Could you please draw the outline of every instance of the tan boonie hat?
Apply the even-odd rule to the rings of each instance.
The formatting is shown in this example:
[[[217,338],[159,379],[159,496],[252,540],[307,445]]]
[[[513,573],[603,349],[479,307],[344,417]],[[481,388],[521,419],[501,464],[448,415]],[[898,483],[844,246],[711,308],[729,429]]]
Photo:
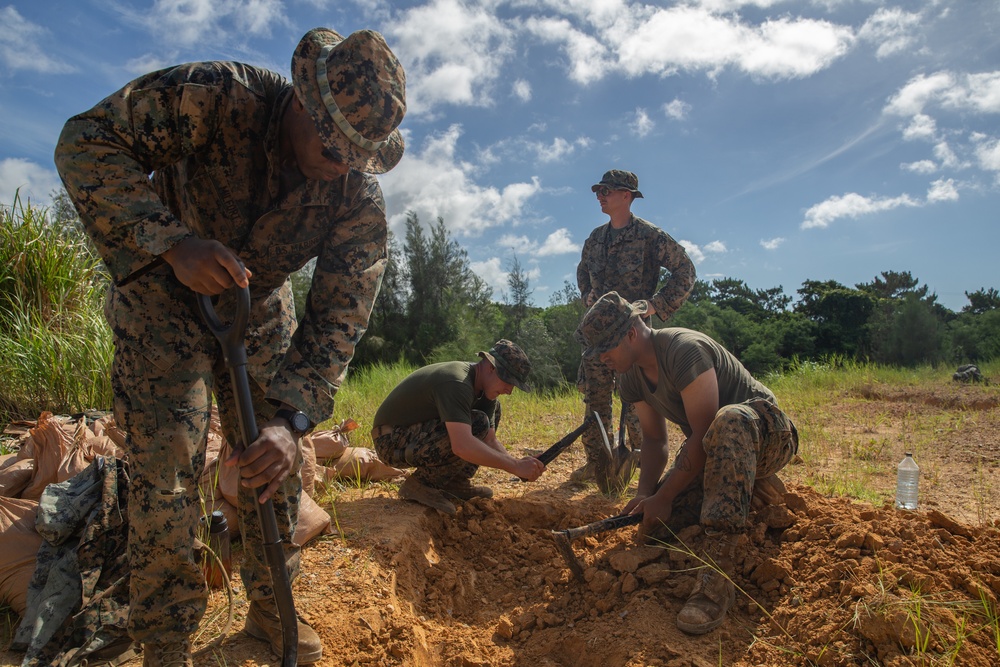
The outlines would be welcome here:
[[[501,380],[518,388],[525,392],[530,392],[531,388],[526,381],[531,369],[530,362],[526,354],[515,344],[511,341],[506,339],[499,339],[488,352],[478,352],[479,356],[488,360],[496,369]]]
[[[616,292],[612,291],[604,295],[587,311],[573,337],[584,347],[583,356],[590,356],[604,353],[618,346],[632,326],[633,318],[637,316],[645,316],[648,310],[648,301],[638,301],[630,304]]]
[[[600,187],[607,187],[613,190],[626,190],[632,192],[635,198],[643,198],[642,194],[638,189],[638,177],[632,172],[621,170],[608,170],[603,176],[600,182],[592,186],[592,192],[596,192]]]
[[[315,27],[301,39],[292,57],[292,78],[295,93],[318,128],[323,143],[347,165],[362,172],[377,174],[386,173],[398,163],[404,153],[404,141],[398,129],[405,113],[405,74],[403,68],[380,34],[370,30],[357,31],[345,38],[333,30]]]

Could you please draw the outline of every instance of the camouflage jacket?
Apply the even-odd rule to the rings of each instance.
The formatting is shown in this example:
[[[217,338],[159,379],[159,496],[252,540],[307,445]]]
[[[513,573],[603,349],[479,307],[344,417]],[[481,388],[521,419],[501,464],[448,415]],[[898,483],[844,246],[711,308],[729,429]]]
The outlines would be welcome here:
[[[584,244],[581,261],[577,269],[578,286],[584,301],[592,290],[596,299],[609,291],[616,291],[628,301],[648,300],[661,318],[666,319],[682,305],[695,283],[695,269],[684,248],[663,230],[633,214],[628,225],[620,230],[616,238],[611,242],[610,222],[596,228]],[[671,273],[661,290],[656,291],[661,267],[666,269]]]
[[[278,149],[281,116],[293,96],[291,84],[273,72],[231,62],[207,62],[182,65],[143,76],[66,123],[55,152],[57,168],[88,232],[110,270],[112,281],[106,312],[118,344],[132,345],[162,372],[190,355],[211,336],[193,306],[193,293],[181,284],[159,255],[189,235],[218,240],[235,251],[252,272],[250,325],[247,334],[250,377],[268,390],[267,399],[296,405],[318,423],[332,415],[335,393],[367,324],[385,267],[387,233],[384,198],[376,178],[353,170],[347,178],[330,182],[304,181],[288,192],[280,191],[281,171]],[[288,276],[316,258],[306,313],[296,324]]]

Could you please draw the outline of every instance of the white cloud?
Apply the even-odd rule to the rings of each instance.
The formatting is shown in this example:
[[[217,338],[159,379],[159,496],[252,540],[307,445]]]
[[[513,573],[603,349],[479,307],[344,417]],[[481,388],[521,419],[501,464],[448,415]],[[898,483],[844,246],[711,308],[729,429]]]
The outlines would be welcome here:
[[[919,28],[922,18],[921,14],[906,12],[899,8],[880,8],[868,19],[858,32],[858,37],[878,45],[876,51],[876,57],[882,58],[905,51],[911,47],[915,41],[915,32]]]
[[[572,81],[585,85],[601,78],[612,69],[611,55],[602,41],[574,28],[570,22],[564,19],[529,17],[523,23],[528,32],[546,42],[561,44],[569,60],[569,75]]]
[[[934,147],[933,152],[942,167],[951,168],[959,168],[963,166],[958,157],[946,141],[940,141]]]
[[[47,206],[51,203],[50,193],[61,186],[61,182],[55,170],[44,168],[28,160],[19,158],[7,158],[0,161],[0,202],[10,205],[17,191],[23,204],[29,201],[34,205]]]
[[[843,218],[855,219],[862,216],[895,209],[902,206],[916,207],[921,204],[906,194],[892,198],[876,198],[866,197],[853,192],[842,196],[835,196],[809,208],[805,214],[805,219],[801,224],[801,229],[825,228],[837,220]]]
[[[716,240],[711,242],[704,246],[704,251],[707,252],[719,254],[727,252],[728,250],[724,242]]]
[[[674,120],[685,120],[691,109],[691,105],[678,99],[675,99],[670,102],[666,103],[662,106],[662,110],[667,117]]]
[[[655,124],[649,116],[645,109],[641,108],[637,108],[632,119],[629,124],[632,133],[641,138],[646,136],[654,129]]]
[[[550,234],[538,249],[534,256],[542,257],[581,252],[582,246],[573,242],[569,231],[565,228],[559,228]]]
[[[760,244],[765,250],[772,251],[776,250],[784,243],[786,239],[782,237],[777,237],[767,240],[761,240]]]
[[[936,123],[934,119],[926,114],[920,113],[913,115],[908,126],[903,131],[903,138],[906,140],[933,140],[936,133]]]
[[[512,94],[522,102],[529,102],[532,97],[532,91],[530,83],[520,78],[519,80],[515,81],[512,87]]]
[[[432,0],[427,4],[400,12],[395,21],[387,25],[386,33],[391,39],[394,51],[407,66],[407,106],[409,115],[427,113],[436,105],[445,104],[484,106],[492,104],[491,91],[502,71],[502,65],[512,54],[513,30],[494,14],[491,7],[478,7],[454,0]]]
[[[240,35],[269,36],[273,27],[290,25],[282,0],[229,0],[222,2],[215,0],[156,0],[151,10],[142,12],[133,9],[128,11],[130,18],[156,36],[164,43],[183,46],[195,46],[207,40],[223,40],[229,31]]]
[[[989,140],[982,138],[976,147],[975,153],[981,168],[985,170],[995,172],[1000,178],[1000,139],[995,139]]]
[[[991,113],[1000,113],[1000,71],[970,74],[956,74],[945,70],[929,75],[919,75],[913,78],[888,101],[884,113],[902,116],[914,116],[923,112],[928,106],[936,106],[944,109],[984,114]]]
[[[704,261],[705,257],[705,254],[701,248],[695,243],[682,239],[678,239],[678,243],[685,249],[692,262],[696,265]]]
[[[953,179],[940,179],[933,182],[928,190],[927,199],[927,203],[935,203],[945,201],[957,201],[959,198],[959,194]]]
[[[510,183],[502,187],[480,186],[471,179],[479,171],[478,166],[457,158],[457,145],[462,133],[461,125],[452,125],[447,131],[427,138],[421,150],[411,144],[399,165],[390,172],[379,177],[386,196],[391,226],[401,229],[407,211],[415,211],[422,221],[430,222],[441,216],[452,233],[477,237],[484,229],[506,224],[517,224],[529,200],[540,192],[541,187],[536,176],[529,182]]]
[[[538,244],[530,240],[525,236],[517,236],[506,234],[498,238],[495,245],[501,248],[508,248],[516,254],[531,254],[536,248]]]
[[[937,165],[932,161],[927,159],[909,163],[904,163],[900,165],[903,170],[919,174],[926,175],[933,173],[937,170]]]
[[[25,70],[48,74],[62,74],[76,71],[75,67],[51,57],[45,46],[50,40],[48,29],[28,21],[12,5],[0,9],[0,23],[3,27],[0,31],[0,63],[9,70]]]

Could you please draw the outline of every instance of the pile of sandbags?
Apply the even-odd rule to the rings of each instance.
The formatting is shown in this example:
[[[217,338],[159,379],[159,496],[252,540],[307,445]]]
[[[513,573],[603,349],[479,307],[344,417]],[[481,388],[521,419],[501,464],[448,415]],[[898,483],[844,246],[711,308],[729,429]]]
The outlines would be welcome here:
[[[48,484],[67,480],[88,467],[95,457],[124,458],[125,437],[110,415],[92,414],[70,418],[45,412],[34,422],[19,422],[10,425],[4,433],[15,438],[14,453],[0,456],[0,539],[5,546],[0,552],[0,601],[22,616],[25,610],[27,588],[35,568],[35,557],[42,539],[34,528],[39,497]],[[301,546],[317,535],[331,532],[331,517],[312,497],[326,485],[337,481],[352,484],[399,478],[404,472],[381,463],[371,449],[350,447],[348,433],[357,423],[346,420],[332,429],[315,432],[304,437],[301,442],[303,487],[299,522],[293,541]],[[207,511],[221,510],[226,516],[234,538],[239,529],[235,508],[238,480],[238,468],[221,465],[232,451],[222,436],[217,414],[213,412],[204,471],[200,483]]]

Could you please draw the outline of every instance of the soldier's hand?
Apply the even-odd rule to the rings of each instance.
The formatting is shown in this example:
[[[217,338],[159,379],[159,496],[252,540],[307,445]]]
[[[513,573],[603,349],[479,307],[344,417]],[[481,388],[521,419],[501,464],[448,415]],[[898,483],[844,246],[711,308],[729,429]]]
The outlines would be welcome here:
[[[261,430],[258,438],[252,446],[234,451],[233,455],[226,459],[223,465],[239,467],[242,487],[254,489],[266,487],[257,500],[261,503],[267,502],[292,471],[298,451],[296,439],[285,425],[284,420],[276,419],[267,423]]]
[[[646,534],[657,527],[668,522],[672,513],[672,500],[660,494],[654,494],[643,499],[637,503],[630,513],[643,513],[643,518],[641,529],[641,533]]]
[[[638,494],[630,500],[625,507],[621,513],[626,515],[634,513],[636,508],[640,502],[646,498],[646,495]]]
[[[539,459],[532,457],[525,457],[515,460],[512,469],[508,471],[527,481],[535,481],[545,470],[545,466]]]
[[[209,295],[216,295],[235,285],[244,288],[248,285],[251,272],[245,268],[237,255],[225,245],[217,241],[201,239],[194,235],[183,240],[162,254],[163,259],[171,266],[177,279],[183,284],[198,293]]]

